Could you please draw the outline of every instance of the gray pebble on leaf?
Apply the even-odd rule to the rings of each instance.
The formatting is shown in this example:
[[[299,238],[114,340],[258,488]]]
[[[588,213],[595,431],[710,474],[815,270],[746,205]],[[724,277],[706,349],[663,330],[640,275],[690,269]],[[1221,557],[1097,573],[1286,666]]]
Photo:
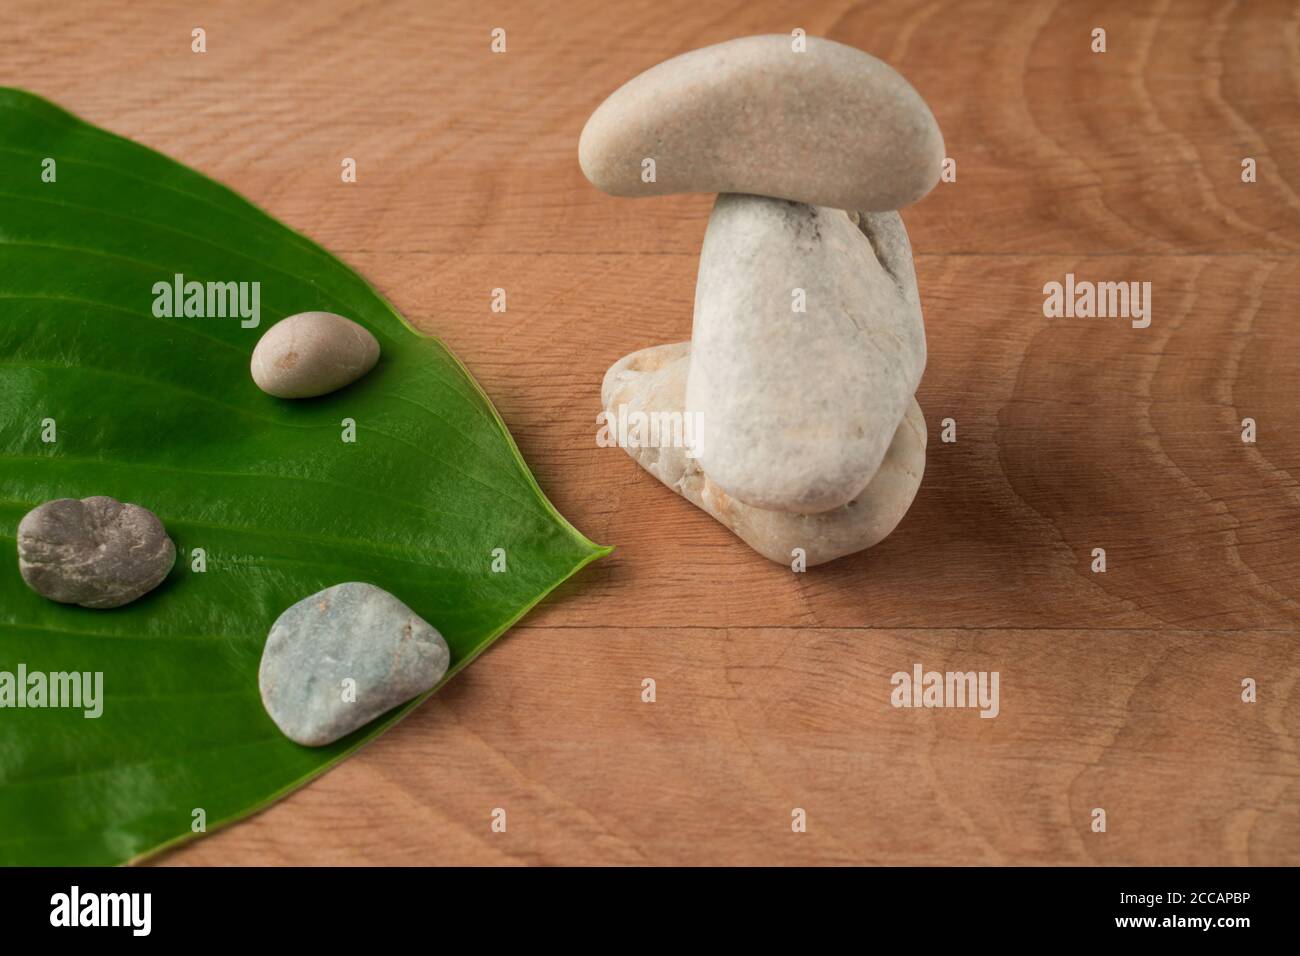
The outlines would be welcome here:
[[[300,601],[283,612],[271,628],[258,671],[262,703],[277,726],[289,738],[306,746],[323,746],[341,738],[389,710],[433,688],[445,674],[450,662],[450,650],[438,630],[389,592],[368,583],[350,582],[329,587]]]
[[[157,587],[166,578],[175,561],[175,547],[160,520],[148,509],[102,495],[79,499],[67,498],[48,501],[29,512],[20,522],[17,535],[19,567],[23,579],[34,591],[53,601],[99,609],[113,608],[132,602]]]

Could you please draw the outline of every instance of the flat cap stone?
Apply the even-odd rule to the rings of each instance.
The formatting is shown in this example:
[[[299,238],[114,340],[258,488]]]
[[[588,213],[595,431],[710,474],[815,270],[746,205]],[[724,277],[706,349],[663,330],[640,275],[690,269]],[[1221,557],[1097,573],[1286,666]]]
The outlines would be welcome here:
[[[797,40],[785,34],[745,37],[698,49],[662,62],[627,82],[598,106],[582,130],[579,147],[580,166],[590,182],[607,193],[630,197],[699,192],[750,193],[845,210],[868,211],[896,210],[922,198],[939,181],[945,148],[937,122],[918,92],[889,65],[857,49],[829,40],[806,36],[803,52],[796,52]],[[647,160],[653,160],[653,181],[647,181]]]
[[[369,583],[349,582],[329,587],[294,604],[279,616],[268,635],[259,670],[259,686],[264,707],[284,735],[305,746],[322,746],[338,740],[387,711],[433,688],[446,672],[450,661],[450,650],[440,633],[392,594]]]
[[[166,578],[175,561],[175,547],[160,520],[148,509],[105,496],[96,496],[80,499],[67,498],[48,501],[29,512],[19,523],[17,538],[19,569],[24,581],[36,592],[53,601],[99,609],[113,608],[130,603],[155,588]]]

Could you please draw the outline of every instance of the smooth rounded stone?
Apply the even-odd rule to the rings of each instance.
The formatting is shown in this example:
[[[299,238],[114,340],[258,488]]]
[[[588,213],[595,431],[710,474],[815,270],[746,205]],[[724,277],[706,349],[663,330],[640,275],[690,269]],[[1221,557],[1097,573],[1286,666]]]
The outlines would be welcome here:
[[[19,570],[26,583],[37,593],[53,601],[99,609],[113,608],[128,604],[154,589],[166,578],[174,564],[176,550],[161,521],[148,509],[102,495],[79,499],[66,498],[49,501],[28,512],[18,525],[17,540]]]
[[[329,587],[296,603],[279,616],[268,635],[259,670],[259,685],[264,708],[282,732],[295,742],[308,746],[323,746],[341,738],[389,710],[433,688],[449,668],[450,652],[441,633],[389,592],[368,583],[349,582]]]
[[[330,393],[350,384],[371,370],[377,363],[380,352],[379,343],[370,331],[346,318],[329,312],[313,311],[288,316],[268,329],[259,340],[252,354],[251,369],[253,380],[264,392],[282,398],[306,398]]]
[[[579,158],[583,172],[597,188],[620,197],[699,192],[731,192],[770,196],[846,210],[894,211],[920,199],[938,182],[945,151],[940,129],[924,100],[894,69],[863,51],[829,40],[807,36],[805,52],[794,52],[790,35],[763,35],[737,39],[685,53],[654,66],[620,87],[595,110],[580,135]],[[655,182],[644,182],[645,159],[654,159]]]
[[[897,429],[879,469],[864,490],[845,506],[817,514],[803,515],[754,508],[728,495],[700,469],[699,460],[689,456],[683,447],[627,447],[628,453],[656,478],[725,525],[758,553],[775,562],[790,566],[795,548],[804,549],[807,567],[820,564],[876,545],[893,531],[909,508],[920,485],[924,469],[927,431],[921,410],[913,398]],[[670,415],[682,412],[692,345],[686,342],[644,349],[624,357],[607,371],[602,388],[602,400],[607,416],[616,417],[622,404],[630,415],[637,411]]]
[[[860,495],[882,462],[920,381],[926,358],[925,337],[909,242],[897,212],[855,214],[758,196],[719,195],[704,238],[698,275],[686,407],[702,426],[701,468],[727,495],[759,508],[808,515],[841,507]],[[802,290],[806,312],[796,312],[796,290]]]

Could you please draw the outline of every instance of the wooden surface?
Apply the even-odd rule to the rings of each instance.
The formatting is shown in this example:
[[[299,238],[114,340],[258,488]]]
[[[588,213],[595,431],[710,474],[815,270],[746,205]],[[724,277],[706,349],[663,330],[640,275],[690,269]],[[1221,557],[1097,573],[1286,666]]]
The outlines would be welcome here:
[[[1005,863],[1294,864],[1300,862],[1300,317],[1300,5],[1294,2],[752,2],[377,3],[61,4],[20,0],[0,34],[0,82],[21,85],[222,180],[359,268],[409,318],[453,347],[492,396],[552,500],[584,533],[619,550],[564,587],[433,700],[361,754],[261,815],[164,857],[171,864],[388,863]],[[689,337],[696,260],[711,197],[616,200],[591,188],[576,165],[576,139],[590,110],[625,79],[668,56],[731,37],[796,28],[856,45],[894,64],[932,105],[959,175],[904,214],[915,250],[931,358],[918,395],[932,433],[925,480],[912,510],[892,537],[874,550],[800,575],[765,561],[595,437],[601,374],[629,350]],[[1147,330],[1116,320],[1044,319],[1042,285],[1070,272],[1082,279],[1151,281],[1154,320]],[[1002,713],[891,708],[889,676],[920,661],[929,670],[998,670]],[[507,54],[489,53],[489,31],[507,28]],[[340,183],[342,157],[357,159],[359,183]],[[492,288],[508,289],[509,312],[489,312]],[[936,441],[943,417],[957,420],[957,443]],[[1242,158],[1257,159],[1258,183],[1241,183]],[[207,54],[189,51],[193,27],[207,30]],[[1244,677],[1258,681],[1259,703],[1240,701]],[[1245,416],[1258,420],[1258,443],[1240,441]],[[1107,53],[1089,51],[1095,26],[1107,29]],[[1090,572],[1092,548],[1106,548],[1107,572]],[[791,832],[793,807],[807,810],[807,833]],[[657,702],[641,703],[642,678],[656,679]],[[490,831],[493,809],[507,810],[507,832]],[[1107,833],[1089,829],[1096,807],[1107,811]]]

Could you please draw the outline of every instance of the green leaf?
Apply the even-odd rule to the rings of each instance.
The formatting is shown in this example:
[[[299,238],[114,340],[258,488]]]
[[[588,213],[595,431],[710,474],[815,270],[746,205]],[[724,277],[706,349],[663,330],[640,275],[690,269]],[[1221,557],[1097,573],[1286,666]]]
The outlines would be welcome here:
[[[417,332],[356,272],[226,188],[149,149],[89,125],[26,91],[0,88],[0,672],[103,672],[103,713],[96,719],[74,709],[0,709],[0,864],[107,864],[133,860],[189,837],[199,808],[209,831],[256,811],[311,779],[393,724],[420,701],[402,706],[332,746],[311,750],[285,739],[262,709],[256,681],[261,651],[272,621],[294,601],[332,584],[359,579],[386,588],[441,630],[451,647],[453,676],[559,583],[605,552],[573,529],[543,496],[495,409],[465,369],[440,342]],[[150,508],[163,520],[180,553],[172,574],[156,591],[124,609],[95,611],[48,602],[25,587],[17,568],[15,530],[23,514],[46,499],[107,495]],[[370,328],[384,349],[379,366],[361,381],[333,395],[305,401],[280,401],[257,390],[248,372],[252,347],[273,321],[306,309],[338,312]],[[155,318],[153,286],[180,273],[188,282],[260,282],[261,324],[245,329],[238,317]],[[356,443],[341,440],[345,417],[356,421]],[[206,551],[206,573],[192,571],[192,551]],[[496,548],[506,551],[506,573],[491,570]],[[43,442],[43,420],[54,420],[56,442]]]

